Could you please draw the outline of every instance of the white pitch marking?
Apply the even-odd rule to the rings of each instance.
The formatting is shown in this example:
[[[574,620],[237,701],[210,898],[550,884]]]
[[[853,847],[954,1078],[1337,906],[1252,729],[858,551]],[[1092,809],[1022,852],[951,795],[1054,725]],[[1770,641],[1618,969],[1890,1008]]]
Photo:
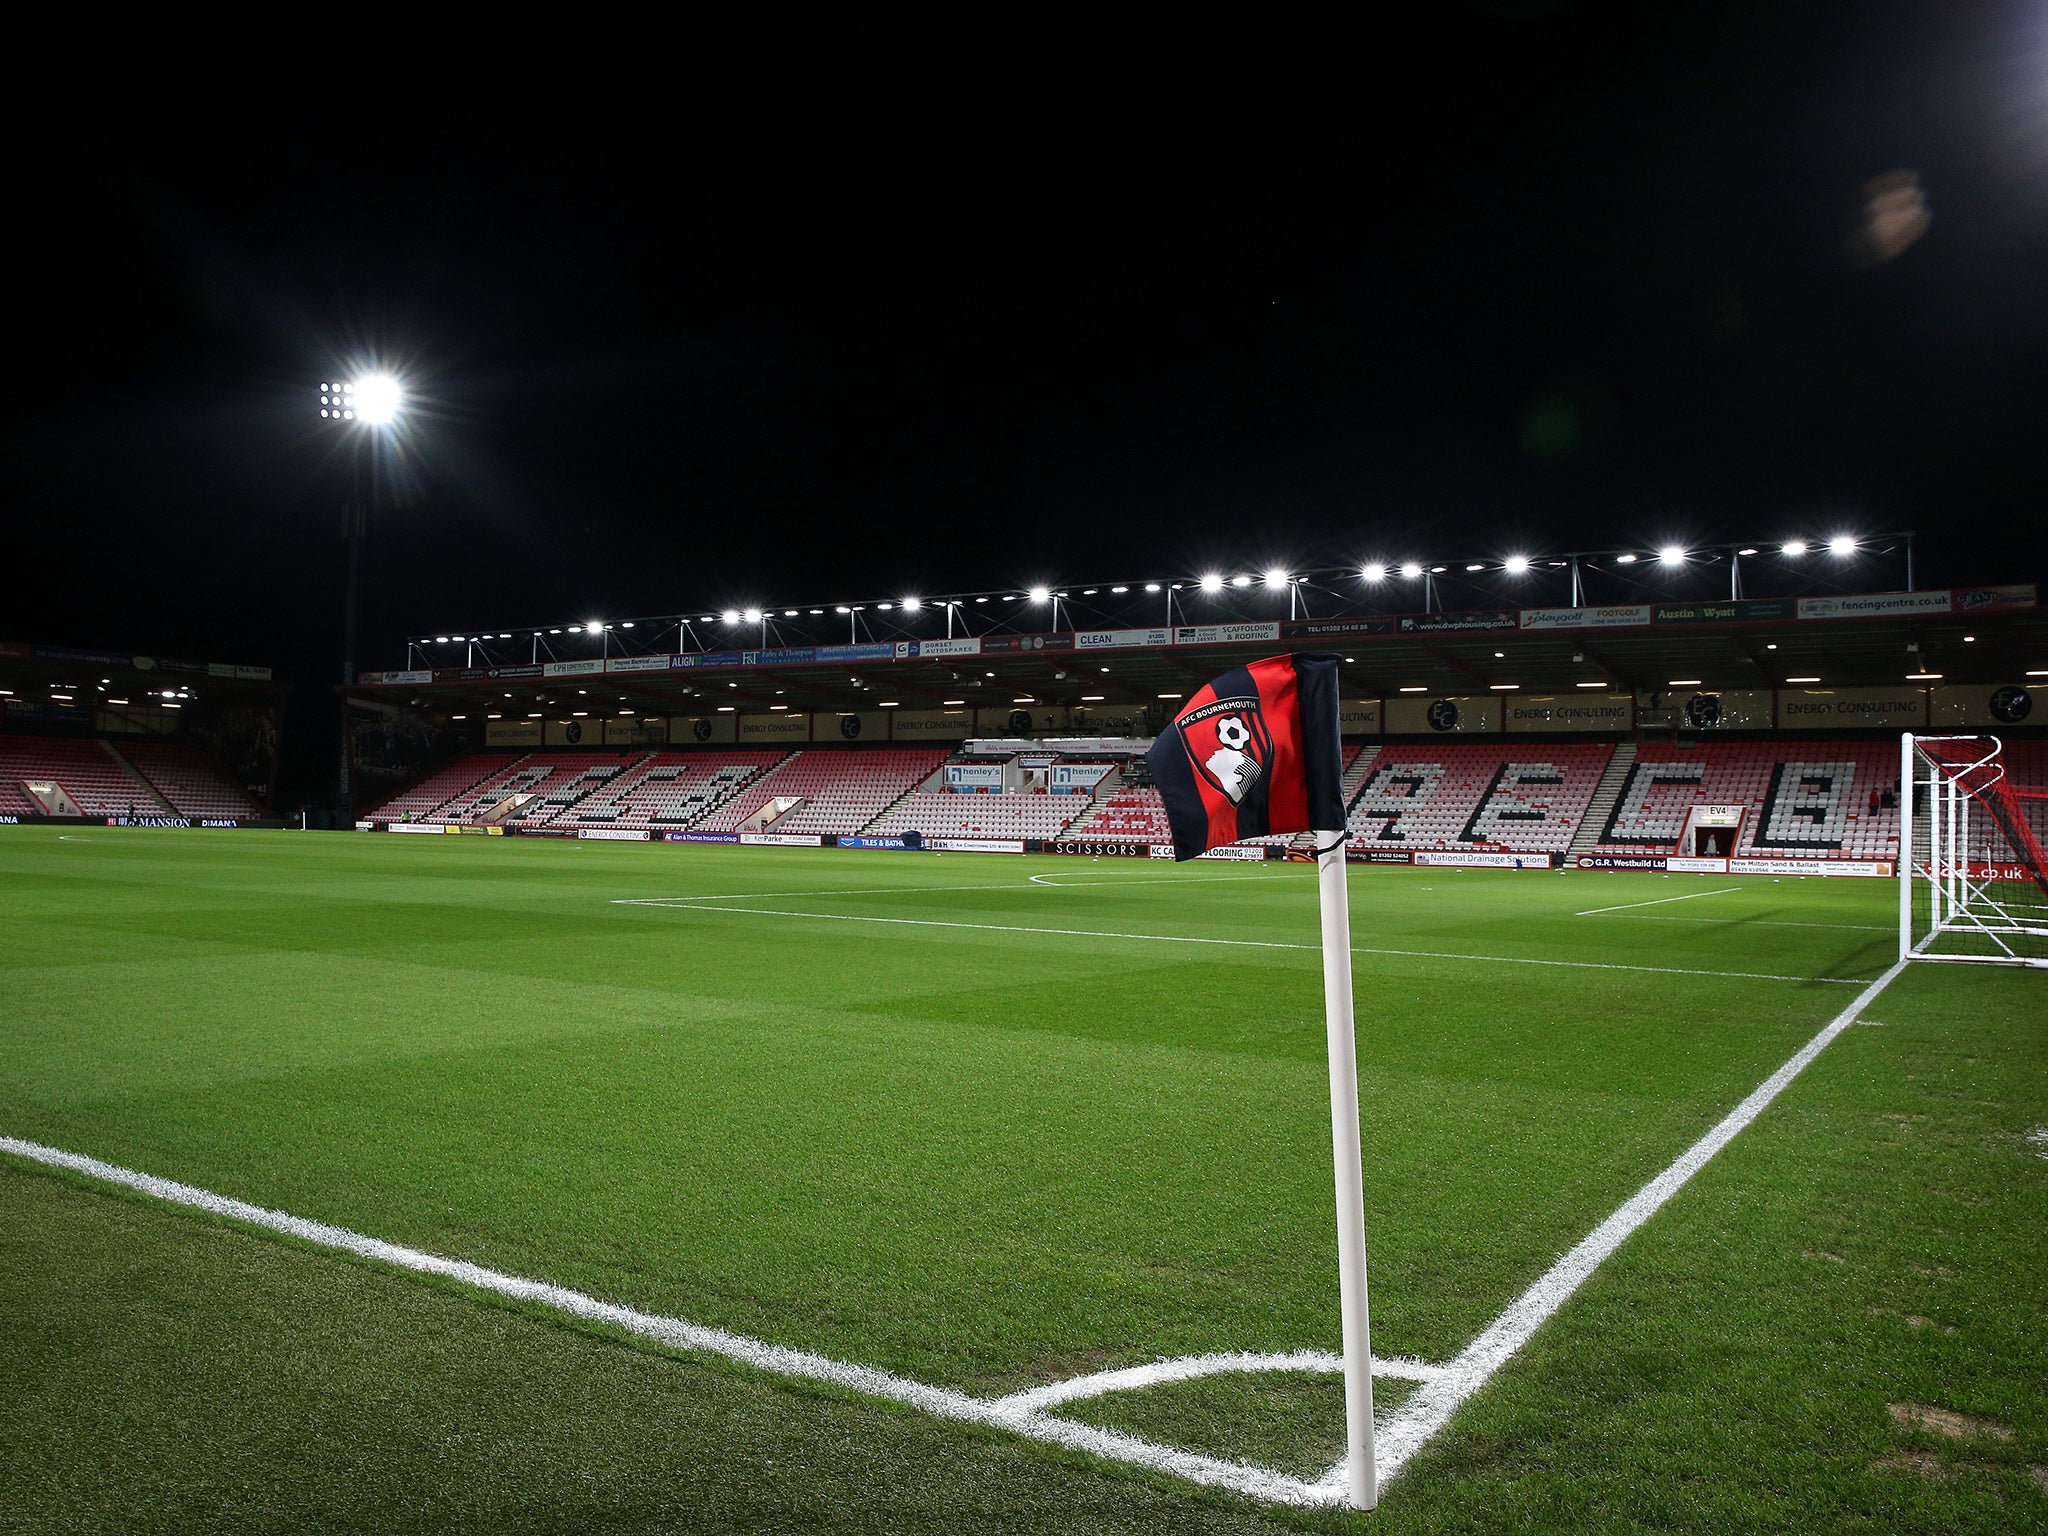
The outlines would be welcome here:
[[[660,906],[673,906],[695,902],[851,895],[885,895],[1017,890],[1023,887],[1012,881],[999,884],[973,884],[920,887],[900,887],[884,886],[840,889],[730,893],[610,899],[610,904]],[[1206,883],[1218,881],[1272,880],[1273,875],[1215,875],[1062,882],[1056,873],[1029,876],[1027,882],[1055,888],[1089,886],[1119,886],[1152,883]]]
[[[1740,886],[1707,891],[1586,910],[1573,914],[1578,916],[1597,915],[1642,907],[1695,899],[1740,891]]]
[[[1227,1373],[1293,1372],[1335,1374],[1343,1372],[1342,1356],[1324,1351],[1301,1350],[1285,1353],[1224,1352],[1162,1360],[1138,1366],[1108,1370],[1017,1392],[995,1402],[998,1409],[1015,1412],[1035,1412],[1073,1401]],[[1390,1357],[1373,1360],[1373,1373],[1376,1377],[1422,1382],[1434,1379],[1444,1368],[1415,1360]]]
[[[1320,952],[1320,945],[1291,942],[1101,931],[850,914],[833,914],[739,907],[691,905],[645,902],[678,910],[834,921],[1157,942]],[[1356,946],[1352,952],[1393,957],[1467,961],[1734,979],[1750,979],[1823,984],[1863,985],[1856,979],[1739,972],[1527,957]]]
[[[36,1143],[0,1136],[0,1152],[130,1189],[160,1199],[415,1272],[439,1275],[483,1290],[618,1328],[678,1350],[712,1353],[770,1373],[830,1383],[865,1396],[899,1402],[942,1418],[981,1424],[1274,1503],[1313,1505],[1339,1503],[1343,1497],[1272,1469],[1187,1452],[1131,1436],[917,1382],[901,1376],[675,1318],[645,1313],[562,1287],[442,1257]]]
[[[1455,1358],[1395,1411],[1377,1441],[1381,1479],[1390,1479],[1503,1364],[1507,1362],[1611,1254],[1760,1113],[1905,970],[1904,961],[1890,967],[1733,1110],[1558,1261]],[[1346,1469],[1342,1462],[1323,1478],[1321,1486],[1341,1493]]]
[[[1750,918],[1703,919],[1687,915],[1643,914],[1634,914],[1631,920],[1706,923],[1720,923],[1739,922],[1743,927],[1768,926],[1844,931],[1894,933],[1897,929],[1891,925],[1864,925],[1821,923]]]

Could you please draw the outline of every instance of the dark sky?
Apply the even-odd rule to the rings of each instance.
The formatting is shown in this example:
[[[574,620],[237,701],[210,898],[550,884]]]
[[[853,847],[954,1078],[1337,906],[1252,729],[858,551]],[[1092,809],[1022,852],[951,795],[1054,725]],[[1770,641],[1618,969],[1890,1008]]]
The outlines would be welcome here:
[[[338,666],[341,480],[310,389],[360,349],[401,364],[423,400],[395,504],[380,510],[367,571],[365,665],[399,664],[407,631],[1193,570],[1690,538],[1920,529],[1923,583],[2041,576],[2048,340],[2048,15],[2039,5],[1557,4],[1380,7],[1344,31],[1125,39],[930,32],[722,40],[610,38],[602,60],[578,59],[537,33],[521,62],[486,64],[393,37],[316,72],[164,69],[147,80],[94,76],[12,108],[15,310],[4,386],[8,517],[5,636],[262,661],[320,683]],[[1933,222],[1891,260],[1852,250],[1872,177],[1913,172]]]

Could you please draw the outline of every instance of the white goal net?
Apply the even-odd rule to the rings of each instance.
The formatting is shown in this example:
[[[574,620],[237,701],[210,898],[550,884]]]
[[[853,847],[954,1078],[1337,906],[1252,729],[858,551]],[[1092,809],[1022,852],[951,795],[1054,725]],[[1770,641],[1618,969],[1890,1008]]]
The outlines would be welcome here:
[[[2048,843],[2048,788],[2017,785],[2009,774],[2003,744],[1992,736],[1907,736],[1903,737],[1899,791],[1903,849],[1899,920],[1901,959],[2000,964],[2048,968],[2048,869],[2044,869],[2044,843]]]

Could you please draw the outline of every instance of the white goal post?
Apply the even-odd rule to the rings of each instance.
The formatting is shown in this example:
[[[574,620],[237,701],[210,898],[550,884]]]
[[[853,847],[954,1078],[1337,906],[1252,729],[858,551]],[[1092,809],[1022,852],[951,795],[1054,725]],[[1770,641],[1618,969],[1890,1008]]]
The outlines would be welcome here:
[[[1900,842],[1899,959],[2048,968],[2048,869],[2044,869],[2043,846],[2048,837],[2048,789],[2018,787],[2010,780],[2000,738],[1985,735],[1902,736],[1899,793]]]

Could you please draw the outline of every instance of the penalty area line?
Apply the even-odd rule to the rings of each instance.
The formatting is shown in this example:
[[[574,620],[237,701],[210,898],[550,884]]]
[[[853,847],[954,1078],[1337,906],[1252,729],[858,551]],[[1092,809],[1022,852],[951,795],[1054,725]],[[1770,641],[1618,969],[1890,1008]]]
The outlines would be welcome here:
[[[1730,887],[1707,891],[1690,893],[1669,897],[1609,906],[1577,912],[1575,916],[1597,915],[1674,902],[1696,899],[1739,891],[1741,887]]]
[[[443,1277],[477,1289],[616,1328],[679,1351],[712,1354],[772,1374],[832,1385],[861,1396],[897,1402],[943,1419],[977,1424],[1268,1502],[1304,1506],[1341,1504],[1345,1495],[1272,1469],[1185,1451],[1123,1433],[1048,1415],[1016,1397],[993,1401],[817,1354],[610,1302],[568,1288],[429,1253],[45,1145],[0,1135],[0,1153],[52,1168],[407,1271]]]
[[[1381,1479],[1391,1479],[1536,1332],[1614,1252],[1738,1134],[1752,1123],[1835,1038],[1858,1023],[1865,1010],[1906,967],[1897,961],[1711,1129],[1552,1266],[1433,1379],[1425,1382],[1390,1418],[1376,1439]],[[1323,1480],[1323,1487],[1342,1491],[1346,1469],[1341,1461]]]

